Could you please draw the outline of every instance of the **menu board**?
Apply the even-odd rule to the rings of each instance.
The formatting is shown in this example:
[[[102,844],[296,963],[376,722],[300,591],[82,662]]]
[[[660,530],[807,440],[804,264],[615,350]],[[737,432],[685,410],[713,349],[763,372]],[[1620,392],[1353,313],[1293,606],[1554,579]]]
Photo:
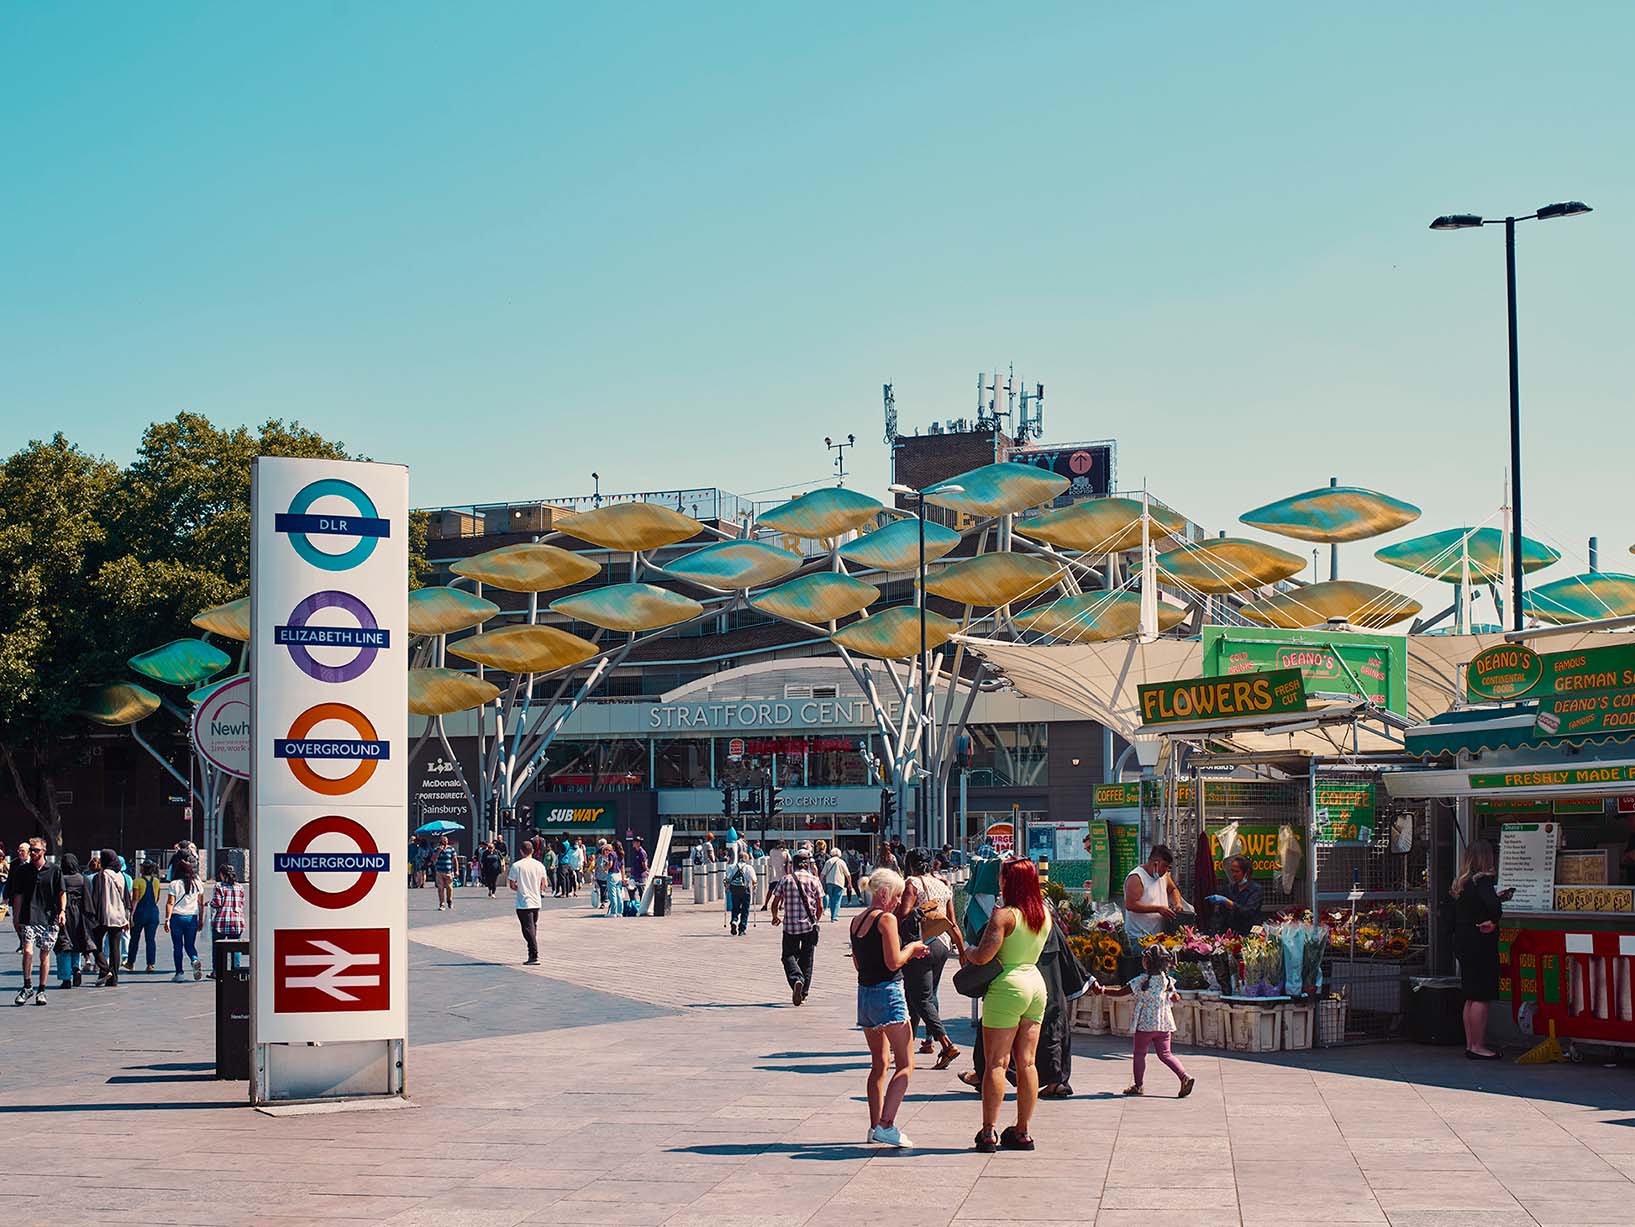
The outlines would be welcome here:
[[[1531,911],[1553,910],[1555,898],[1555,868],[1557,840],[1557,828],[1555,823],[1508,823],[1501,828],[1497,885],[1499,889],[1514,889],[1515,893],[1507,906],[1516,910]]]
[[[1130,873],[1140,861],[1139,827],[1132,823],[1108,823],[1110,854],[1109,897],[1116,899],[1123,899],[1124,883]]]
[[[1090,876],[1087,884],[1092,898],[1103,899],[1108,897],[1110,887],[1111,859],[1111,846],[1107,822],[1093,821],[1088,824],[1087,832],[1083,842],[1084,852],[1091,866]]]

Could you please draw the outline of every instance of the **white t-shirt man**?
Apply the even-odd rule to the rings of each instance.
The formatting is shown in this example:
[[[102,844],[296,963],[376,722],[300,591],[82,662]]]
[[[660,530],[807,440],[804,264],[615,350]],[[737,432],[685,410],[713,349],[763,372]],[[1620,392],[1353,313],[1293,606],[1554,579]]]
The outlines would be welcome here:
[[[540,861],[530,855],[517,859],[511,866],[507,880],[508,885],[515,890],[515,906],[517,910],[539,909],[542,905],[542,887],[546,877],[546,869]]]
[[[774,847],[768,855],[767,860],[767,871],[769,883],[775,883],[779,881],[787,874],[791,859],[789,852],[781,847]]]

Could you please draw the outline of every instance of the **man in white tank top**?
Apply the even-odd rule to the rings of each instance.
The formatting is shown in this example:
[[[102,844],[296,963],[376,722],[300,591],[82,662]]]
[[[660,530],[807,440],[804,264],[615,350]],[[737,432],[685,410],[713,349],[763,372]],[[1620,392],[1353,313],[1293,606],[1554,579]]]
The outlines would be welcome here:
[[[1124,883],[1125,930],[1132,939],[1162,932],[1164,923],[1180,912],[1189,910],[1169,872],[1175,858],[1166,844],[1153,845],[1146,863],[1133,868]]]

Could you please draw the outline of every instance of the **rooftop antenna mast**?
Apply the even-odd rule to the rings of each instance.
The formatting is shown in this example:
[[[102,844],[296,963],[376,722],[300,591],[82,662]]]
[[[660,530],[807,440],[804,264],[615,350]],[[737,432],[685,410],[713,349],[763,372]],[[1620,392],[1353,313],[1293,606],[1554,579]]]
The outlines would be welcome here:
[[[1043,383],[1038,383],[1031,394],[1023,387],[1020,392],[1021,410],[1018,420],[1016,438],[1018,443],[1025,443],[1031,439],[1037,439],[1042,437],[1043,404],[1045,391]]]
[[[836,471],[836,481],[837,487],[842,487],[847,473],[845,466],[845,450],[855,446],[855,435],[848,434],[844,440],[837,440],[830,437],[825,437],[824,442],[826,447],[833,453],[833,466]]]
[[[885,428],[884,441],[888,446],[896,443],[898,430],[898,419],[894,395],[894,389],[892,384],[886,382],[883,386],[883,397]]]

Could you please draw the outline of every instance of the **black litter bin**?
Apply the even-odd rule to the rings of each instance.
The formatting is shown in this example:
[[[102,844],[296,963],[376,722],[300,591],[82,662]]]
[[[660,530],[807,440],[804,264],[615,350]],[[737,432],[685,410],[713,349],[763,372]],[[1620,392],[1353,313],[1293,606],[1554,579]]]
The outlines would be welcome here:
[[[215,971],[216,1013],[216,1078],[228,1080],[249,1080],[251,1071],[249,942],[223,940],[214,943],[215,957],[220,960]]]
[[[1409,1039],[1422,1044],[1443,1045],[1461,1044],[1465,1042],[1462,1013],[1464,1003],[1461,982],[1457,977],[1419,977],[1410,979],[1405,1009],[1404,1031]]]
[[[668,876],[658,874],[654,881],[654,893],[652,914],[659,917],[666,916],[670,909],[670,896],[671,882]]]

